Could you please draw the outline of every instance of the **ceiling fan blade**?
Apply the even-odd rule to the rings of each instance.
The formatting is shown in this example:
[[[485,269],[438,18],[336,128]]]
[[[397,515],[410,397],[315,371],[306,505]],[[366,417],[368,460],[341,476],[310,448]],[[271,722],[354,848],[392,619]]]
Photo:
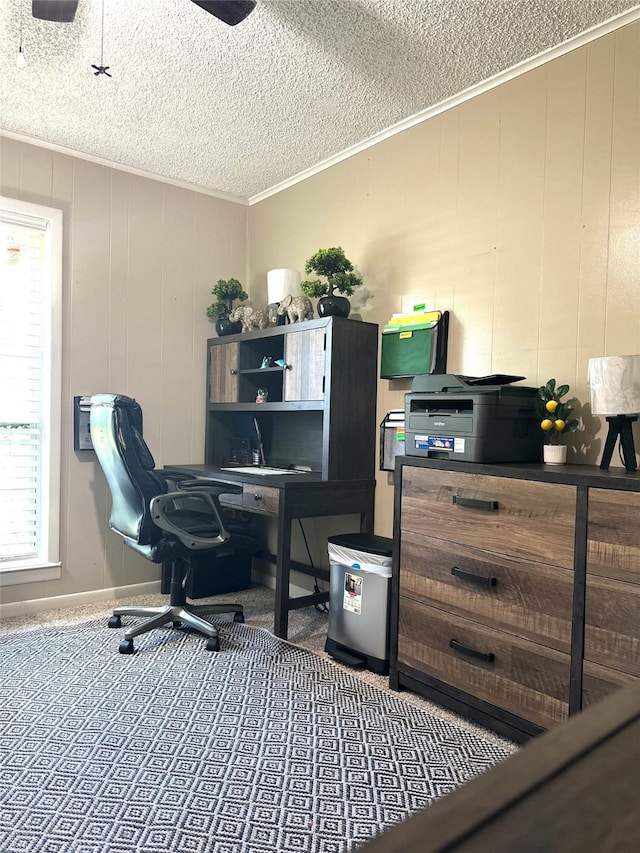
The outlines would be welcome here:
[[[256,5],[256,0],[191,0],[197,5],[224,22],[230,26],[234,26],[242,21],[252,12]]]
[[[32,0],[32,13],[33,17],[50,21],[59,22],[71,22],[74,20],[78,5],[79,0]]]

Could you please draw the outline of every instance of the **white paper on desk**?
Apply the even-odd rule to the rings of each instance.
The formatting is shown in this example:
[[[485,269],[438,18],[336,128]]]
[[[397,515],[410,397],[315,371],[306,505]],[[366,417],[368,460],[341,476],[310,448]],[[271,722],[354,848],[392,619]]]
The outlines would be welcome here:
[[[298,474],[303,472],[293,469],[263,468],[256,466],[249,466],[245,467],[224,467],[219,470],[241,473],[264,475]]]

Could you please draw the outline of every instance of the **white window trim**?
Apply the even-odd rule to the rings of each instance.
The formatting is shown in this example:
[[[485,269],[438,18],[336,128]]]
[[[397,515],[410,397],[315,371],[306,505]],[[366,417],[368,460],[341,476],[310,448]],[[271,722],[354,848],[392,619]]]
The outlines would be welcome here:
[[[48,372],[47,389],[44,404],[48,411],[48,434],[43,436],[46,449],[43,455],[43,489],[42,494],[48,526],[43,532],[43,549],[46,559],[39,563],[28,562],[20,564],[9,561],[0,565],[0,586],[60,578],[59,544],[60,540],[60,490],[61,430],[62,315],[62,273],[63,213],[60,209],[48,207],[0,195],[0,207],[7,211],[49,220],[49,225],[45,237],[47,248],[46,256],[51,287],[47,292],[50,323],[45,333],[45,352],[47,356],[44,369]]]

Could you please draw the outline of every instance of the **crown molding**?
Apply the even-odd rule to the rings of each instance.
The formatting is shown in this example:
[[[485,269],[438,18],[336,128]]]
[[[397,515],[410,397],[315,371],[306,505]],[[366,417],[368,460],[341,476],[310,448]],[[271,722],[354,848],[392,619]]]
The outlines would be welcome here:
[[[248,205],[248,198],[216,191],[183,181],[178,180],[112,161],[32,137],[0,128],[0,137],[4,137],[50,150],[68,156],[94,163],[105,167],[132,174],[137,176],[213,197],[243,205]]]

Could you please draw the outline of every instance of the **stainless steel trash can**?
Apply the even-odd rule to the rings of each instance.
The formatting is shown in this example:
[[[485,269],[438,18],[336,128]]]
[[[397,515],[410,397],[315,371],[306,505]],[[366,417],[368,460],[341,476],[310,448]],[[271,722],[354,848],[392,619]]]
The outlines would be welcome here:
[[[353,668],[367,668],[378,674],[387,674],[389,667],[389,621],[390,599],[389,594],[392,571],[392,539],[371,534],[356,533],[333,536],[328,539],[330,573],[329,622],[325,651],[337,660]]]

